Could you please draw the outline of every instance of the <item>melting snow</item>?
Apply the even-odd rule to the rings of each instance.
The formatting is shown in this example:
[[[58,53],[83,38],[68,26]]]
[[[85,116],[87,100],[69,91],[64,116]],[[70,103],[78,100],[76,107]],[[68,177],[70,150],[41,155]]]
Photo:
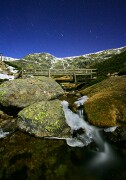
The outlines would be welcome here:
[[[11,66],[7,66],[7,68],[11,71],[9,72],[16,73],[19,71],[17,70],[13,67]]]
[[[14,78],[15,77],[11,75],[3,74],[1,72],[0,77],[0,79],[4,79],[13,80]]]

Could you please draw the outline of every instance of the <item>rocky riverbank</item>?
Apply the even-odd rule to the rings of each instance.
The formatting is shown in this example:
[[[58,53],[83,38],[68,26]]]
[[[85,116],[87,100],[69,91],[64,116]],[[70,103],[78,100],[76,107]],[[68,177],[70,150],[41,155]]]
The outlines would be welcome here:
[[[38,137],[51,136],[56,136],[63,137],[67,135],[70,135],[70,130],[69,126],[66,125],[64,113],[60,102],[57,98],[61,95],[65,94],[64,93],[64,92],[60,85],[53,80],[54,79],[43,77],[34,77],[36,78],[17,79],[12,81],[8,81],[1,84],[0,87],[0,106],[2,111],[1,113],[1,117],[2,121],[4,116],[5,121],[3,122],[6,122],[8,117],[8,121],[9,123],[9,119],[14,119],[15,116],[16,120],[17,127],[24,131],[34,135]],[[5,124],[8,124],[6,123],[1,123],[1,127],[6,128]]]
[[[89,98],[85,104],[81,104],[81,108],[84,108],[85,116],[90,124],[100,127],[107,128],[111,127],[116,126],[120,128],[123,127],[123,132],[125,128],[124,124],[126,120],[126,101],[125,103],[126,95],[126,90],[125,86],[126,82],[126,76],[121,77],[111,77],[97,84],[80,91],[64,92],[60,85],[50,78],[42,77],[38,77],[22,79],[18,79],[11,81],[4,82],[0,86],[0,102],[1,114],[0,112],[1,120],[1,127],[5,130],[9,129],[13,131],[17,127],[25,132],[32,134],[38,137],[53,136],[62,138],[71,136],[69,126],[66,124],[65,117],[61,103],[61,100],[67,100],[72,111],[76,113],[77,109],[78,108],[74,102],[83,95],[87,95]],[[125,139],[125,133],[123,133],[119,130],[117,134],[121,132],[122,139]]]
[[[112,104],[117,108],[126,106],[116,106],[119,105],[125,105],[125,77],[111,78],[107,80],[86,89],[80,91],[64,92],[62,88],[54,80],[46,78],[38,78],[21,79],[5,82],[0,87],[0,92],[1,109],[4,111],[0,111],[0,126],[4,131],[8,131],[11,133],[0,140],[0,154],[1,152],[0,161],[1,165],[0,172],[0,179],[25,179],[29,180],[34,179],[78,179],[79,176],[82,179],[91,179],[93,174],[98,180],[99,176],[102,179],[108,179],[114,177],[114,179],[125,178],[125,166],[122,165],[125,161],[126,133],[125,122],[125,118],[119,120],[115,118],[114,120],[115,124],[113,122],[112,116],[110,116],[109,123],[104,116],[109,117],[109,108],[113,113]],[[120,167],[114,163],[114,167],[110,170],[112,175],[104,174],[101,175],[98,167],[98,173],[89,168],[88,163],[91,162],[91,157],[95,159],[98,149],[97,145],[93,142],[84,148],[72,148],[67,145],[65,140],[60,140],[71,136],[70,127],[66,124],[65,117],[61,103],[62,100],[68,100],[71,109],[76,112],[78,107],[74,102],[83,95],[87,94],[89,98],[81,107],[85,110],[87,119],[90,123],[101,128],[102,134],[105,140],[112,143],[115,149],[112,155],[123,157],[123,161],[118,161],[122,163]],[[41,137],[53,137],[55,136],[61,138],[57,140],[52,138],[51,139],[43,138]],[[96,113],[97,120],[92,118],[92,112],[94,117]],[[72,136],[76,139],[76,131]],[[83,128],[78,133],[84,133]],[[115,125],[120,127],[109,128]],[[100,92],[103,96],[99,96]],[[124,110],[119,112],[125,112],[125,108]],[[100,97],[101,101],[98,101]],[[83,174],[81,170],[81,169],[83,169]],[[110,166],[108,166],[104,171]]]

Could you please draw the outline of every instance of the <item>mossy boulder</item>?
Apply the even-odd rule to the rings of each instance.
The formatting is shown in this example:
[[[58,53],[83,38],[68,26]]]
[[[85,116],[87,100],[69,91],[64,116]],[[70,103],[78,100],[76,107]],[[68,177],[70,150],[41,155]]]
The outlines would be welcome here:
[[[8,107],[12,106],[14,107],[23,108],[28,106],[36,102],[42,101],[43,100],[47,100],[54,99],[58,96],[64,93],[63,89],[61,87],[54,79],[46,77],[42,77],[43,76],[39,77],[22,79],[16,79],[12,81],[7,81],[0,85],[0,102],[3,106]]]
[[[123,77],[111,77],[103,81],[85,89],[80,92],[84,95],[86,95],[90,98],[85,102],[85,105],[84,103],[86,115],[87,113],[88,121],[92,124],[98,126],[112,126],[119,125],[123,123],[126,123],[126,76],[121,76]]]
[[[35,103],[32,105],[23,109],[20,113],[19,111],[17,124],[20,129],[25,131],[38,137],[52,136],[59,137],[66,137],[70,136],[70,127],[66,124],[64,112],[60,100],[53,100],[49,101],[44,101],[37,103]]]

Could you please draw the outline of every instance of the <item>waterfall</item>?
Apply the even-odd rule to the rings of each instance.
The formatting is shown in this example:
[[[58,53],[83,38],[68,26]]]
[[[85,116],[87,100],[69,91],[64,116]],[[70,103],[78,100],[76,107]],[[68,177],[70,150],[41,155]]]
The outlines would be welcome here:
[[[78,133],[76,137],[72,138],[67,138],[66,140],[68,145],[73,146],[73,147],[77,146],[81,147],[86,146],[92,142],[94,140],[98,142],[99,144],[102,141],[100,135],[99,137],[98,129],[95,127],[90,125],[85,121],[83,117],[83,113],[82,110],[78,110],[78,112],[77,114],[72,112],[68,107],[69,105],[67,101],[62,101],[63,108],[65,115],[66,121],[67,123],[71,128],[72,133],[77,130],[82,129],[84,130],[84,133],[80,135]],[[75,103],[78,107],[82,105],[88,99],[87,96],[83,96],[82,98],[78,99]]]
[[[67,124],[71,127],[71,133],[73,133],[81,128],[85,132],[80,135],[79,133],[76,133],[76,136],[72,138],[66,138],[66,141],[69,146],[74,147],[82,147],[86,146],[92,142],[94,141],[96,143],[97,147],[97,151],[95,152],[94,153],[95,156],[94,157],[89,164],[89,167],[91,164],[92,168],[94,166],[100,165],[101,163],[105,163],[110,161],[114,159],[114,154],[111,148],[107,142],[104,142],[104,141],[100,133],[103,129],[101,129],[90,124],[84,120],[83,113],[81,110],[78,110],[78,113],[73,113],[68,107],[69,105],[67,101],[62,101],[62,104],[65,115],[66,120]],[[79,100],[75,102],[78,107],[84,104],[84,102],[89,98],[86,96],[81,97],[83,98],[77,99]],[[113,128],[108,128],[103,131],[109,132],[112,131],[116,129],[116,127],[111,127]]]

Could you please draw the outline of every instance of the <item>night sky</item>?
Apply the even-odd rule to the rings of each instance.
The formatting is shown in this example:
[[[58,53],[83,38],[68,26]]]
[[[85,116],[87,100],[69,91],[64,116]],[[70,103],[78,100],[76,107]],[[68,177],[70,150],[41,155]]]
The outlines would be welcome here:
[[[74,56],[86,54],[108,49],[121,47],[126,45],[126,0],[0,0],[0,51],[5,56],[21,58],[28,54],[33,53],[47,52],[52,54],[57,57],[61,57]]]

